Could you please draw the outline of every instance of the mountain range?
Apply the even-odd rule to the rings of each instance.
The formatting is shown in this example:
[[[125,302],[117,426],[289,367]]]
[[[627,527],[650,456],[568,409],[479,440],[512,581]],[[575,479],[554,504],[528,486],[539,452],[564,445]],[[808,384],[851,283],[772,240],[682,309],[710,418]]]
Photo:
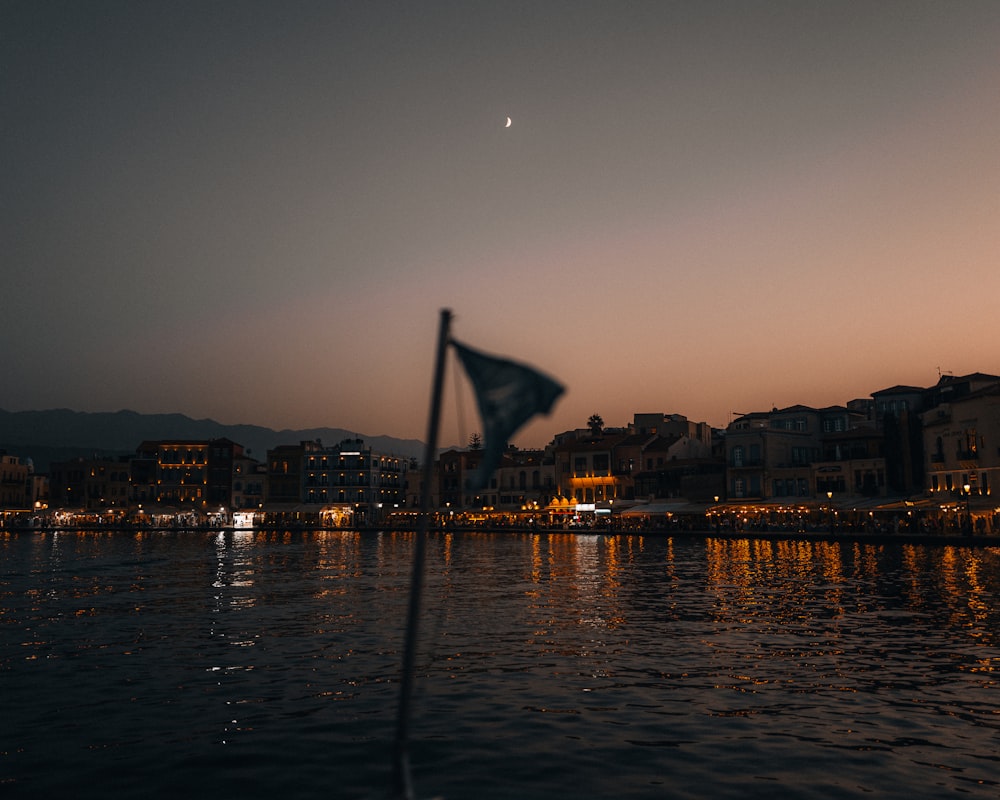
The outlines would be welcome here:
[[[11,412],[0,410],[0,450],[23,459],[31,459],[37,472],[47,472],[52,462],[78,458],[110,458],[134,454],[142,441],[167,439],[200,440],[227,438],[243,446],[246,453],[259,461],[265,461],[268,448],[307,441],[321,440],[325,446],[335,446],[345,439],[361,439],[377,452],[422,460],[424,444],[418,440],[366,435],[338,428],[286,429],[278,431],[255,425],[226,425],[210,419],[196,420],[181,414],[142,414],[128,410],[113,412],[81,412],[64,409]]]

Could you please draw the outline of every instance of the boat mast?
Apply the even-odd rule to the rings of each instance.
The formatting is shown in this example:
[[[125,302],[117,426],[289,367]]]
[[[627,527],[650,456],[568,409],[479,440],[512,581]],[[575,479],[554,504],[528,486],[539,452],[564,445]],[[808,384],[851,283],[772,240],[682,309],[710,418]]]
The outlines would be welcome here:
[[[402,800],[413,800],[414,796],[408,750],[408,731],[411,714],[416,646],[420,612],[427,535],[431,511],[433,467],[436,454],[445,366],[452,314],[450,310],[442,309],[441,314],[429,420],[423,467],[423,484],[421,488],[421,503],[415,542],[398,712],[393,765],[393,795]]]

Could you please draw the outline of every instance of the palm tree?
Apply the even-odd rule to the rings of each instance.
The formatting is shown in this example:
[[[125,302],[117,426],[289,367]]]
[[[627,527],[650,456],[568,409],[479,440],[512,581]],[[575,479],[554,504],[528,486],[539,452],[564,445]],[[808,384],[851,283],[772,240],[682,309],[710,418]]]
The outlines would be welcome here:
[[[599,414],[595,413],[588,418],[587,424],[590,429],[593,436],[597,437],[601,435],[604,427],[604,420]]]

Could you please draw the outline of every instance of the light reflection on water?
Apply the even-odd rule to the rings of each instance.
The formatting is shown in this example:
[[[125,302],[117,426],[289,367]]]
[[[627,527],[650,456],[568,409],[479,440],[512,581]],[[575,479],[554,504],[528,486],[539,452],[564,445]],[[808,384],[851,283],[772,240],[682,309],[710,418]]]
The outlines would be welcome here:
[[[412,748],[416,787],[427,797],[823,797],[941,795],[997,796],[1000,744],[997,692],[1000,550],[782,541],[469,533],[431,536]],[[0,794],[7,796],[139,797],[198,796],[381,797],[388,778],[413,533],[184,532],[0,534],[0,668],[4,721],[0,729]]]

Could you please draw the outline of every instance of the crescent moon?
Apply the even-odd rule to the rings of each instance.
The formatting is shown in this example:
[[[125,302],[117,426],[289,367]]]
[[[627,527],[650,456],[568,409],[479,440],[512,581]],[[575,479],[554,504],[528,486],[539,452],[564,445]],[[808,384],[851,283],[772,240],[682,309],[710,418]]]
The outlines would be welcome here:
[[[510,128],[512,124],[512,119],[508,116],[506,119],[506,123],[504,127],[506,128]]]

